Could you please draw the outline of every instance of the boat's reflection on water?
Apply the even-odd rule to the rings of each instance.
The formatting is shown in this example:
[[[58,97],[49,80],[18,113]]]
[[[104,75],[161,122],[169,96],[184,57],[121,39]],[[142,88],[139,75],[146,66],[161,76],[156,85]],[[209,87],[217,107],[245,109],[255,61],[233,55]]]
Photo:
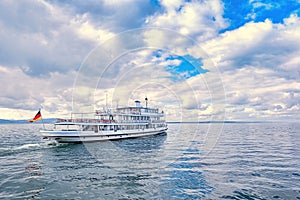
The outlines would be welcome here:
[[[116,167],[117,169],[119,164],[124,166],[125,165],[130,166],[137,161],[150,162],[154,162],[153,160],[159,159],[159,154],[163,151],[163,147],[165,142],[167,138],[167,134],[166,133],[162,134],[153,136],[129,139],[116,140],[100,142],[90,143],[83,143],[87,151],[96,159],[106,165],[111,167]],[[110,166],[113,162],[113,166]],[[136,164],[135,167],[139,167]]]
[[[154,136],[139,138],[130,139],[124,140],[118,140],[113,143],[115,146],[125,151],[136,153],[145,153],[151,151],[156,151],[161,149],[161,147],[166,140],[167,136],[167,133],[162,133],[162,134]]]

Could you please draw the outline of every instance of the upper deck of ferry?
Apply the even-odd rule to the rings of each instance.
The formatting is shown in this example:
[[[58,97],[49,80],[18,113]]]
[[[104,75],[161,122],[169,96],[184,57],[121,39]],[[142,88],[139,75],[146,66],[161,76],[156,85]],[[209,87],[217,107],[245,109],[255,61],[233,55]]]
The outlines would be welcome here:
[[[72,113],[71,118],[67,119],[58,119],[55,124],[59,125],[64,124],[126,124],[134,124],[139,123],[137,124],[160,123],[165,123],[165,121],[159,118],[164,117],[164,112],[162,111],[160,112],[158,108],[148,108],[146,103],[146,107],[141,106],[140,101],[135,101],[136,105],[134,106],[119,107],[115,109],[107,108],[101,110],[97,110],[92,113]]]

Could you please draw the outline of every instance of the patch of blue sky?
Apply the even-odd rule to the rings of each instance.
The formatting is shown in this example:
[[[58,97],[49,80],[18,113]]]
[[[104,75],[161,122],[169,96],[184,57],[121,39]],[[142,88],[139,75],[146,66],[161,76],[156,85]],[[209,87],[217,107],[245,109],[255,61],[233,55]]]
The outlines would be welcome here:
[[[151,7],[155,8],[155,12],[158,13],[165,11],[164,10],[163,6],[161,4],[160,0],[150,0],[150,3]]]
[[[180,64],[176,65],[176,64],[169,65],[164,69],[172,75],[167,78],[170,78],[172,81],[177,82],[183,81],[190,78],[198,75],[206,73],[210,70],[204,69],[202,68],[203,64],[201,58],[194,58],[194,57],[190,55],[180,56],[170,55],[165,59],[166,61],[171,60],[178,60]]]
[[[155,6],[160,6],[160,4],[159,0],[150,0],[150,4],[151,4]]]
[[[156,57],[156,58],[160,58],[162,56],[163,50],[157,50],[153,51],[152,55]]]
[[[236,0],[223,0],[224,6],[224,13],[223,17],[227,19],[230,24],[230,26],[225,29],[221,30],[220,33],[236,29],[251,21],[258,22],[264,21],[267,19],[271,20],[274,23],[283,23],[284,19],[289,17],[291,14],[295,14],[300,15],[300,2],[297,0],[263,0],[265,1],[255,0],[244,1]]]

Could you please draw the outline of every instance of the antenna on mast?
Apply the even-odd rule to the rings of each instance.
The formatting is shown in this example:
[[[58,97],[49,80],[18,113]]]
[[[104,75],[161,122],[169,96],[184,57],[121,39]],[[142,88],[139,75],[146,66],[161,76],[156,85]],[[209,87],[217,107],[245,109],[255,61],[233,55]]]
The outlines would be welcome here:
[[[148,99],[149,98],[145,97],[146,104],[146,108],[148,108]]]
[[[106,108],[107,106],[107,101],[108,95],[107,91],[105,91],[106,95]]]
[[[108,103],[107,102],[108,94],[106,89],[105,91],[105,102],[106,100],[105,108],[105,112],[108,112],[108,104],[107,106]]]

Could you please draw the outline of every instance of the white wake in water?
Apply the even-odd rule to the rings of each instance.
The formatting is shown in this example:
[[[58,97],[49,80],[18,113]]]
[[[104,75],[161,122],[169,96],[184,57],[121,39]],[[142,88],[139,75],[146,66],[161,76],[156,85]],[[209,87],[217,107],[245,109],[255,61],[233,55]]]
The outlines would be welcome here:
[[[16,147],[11,148],[10,150],[16,150],[27,149],[36,147],[40,147],[42,145],[40,144],[26,144]]]
[[[24,144],[19,146],[7,147],[0,147],[0,156],[9,155],[7,154],[12,154],[25,151],[28,151],[41,149],[54,148],[58,146],[60,146],[60,144],[56,142],[50,141],[49,142],[39,143],[34,143]]]

